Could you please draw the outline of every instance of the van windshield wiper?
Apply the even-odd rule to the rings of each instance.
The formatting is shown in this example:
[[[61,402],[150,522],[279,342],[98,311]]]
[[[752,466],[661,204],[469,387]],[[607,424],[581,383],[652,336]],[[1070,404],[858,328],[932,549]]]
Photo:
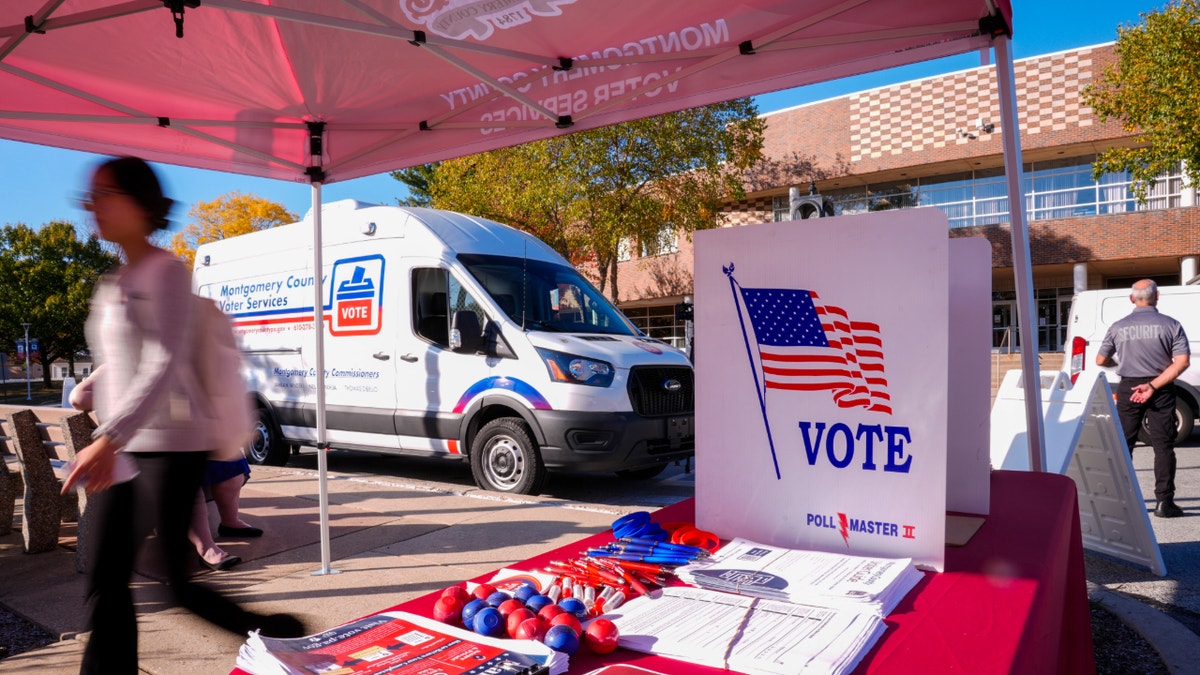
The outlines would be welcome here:
[[[537,330],[549,332],[563,332],[561,328],[545,321],[530,320],[526,320],[525,325],[526,329],[531,330]]]

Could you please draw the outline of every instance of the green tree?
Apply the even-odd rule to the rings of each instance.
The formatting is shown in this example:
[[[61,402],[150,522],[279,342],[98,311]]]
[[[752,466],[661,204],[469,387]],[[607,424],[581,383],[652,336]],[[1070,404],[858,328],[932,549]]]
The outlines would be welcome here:
[[[294,222],[298,217],[280,204],[252,194],[245,194],[234,191],[208,202],[199,202],[189,211],[188,216],[191,221],[183,230],[172,237],[168,248],[188,263],[189,267],[193,264],[196,248],[201,244],[207,243]]]
[[[1129,171],[1133,180],[1132,191],[1143,202],[1156,177],[1164,173],[1180,160],[1184,160],[1186,174],[1193,184],[1200,184],[1200,57],[1200,0],[1175,0],[1159,11],[1141,14],[1140,24],[1119,27],[1116,45],[1117,62],[1105,70],[1101,77],[1084,91],[1084,102],[1093,108],[1101,120],[1119,119],[1126,130],[1134,134],[1138,146],[1112,148],[1099,154],[1092,170],[1096,179],[1106,173]]]
[[[429,191],[429,182],[439,165],[438,163],[434,163],[406,168],[390,173],[393,178],[405,184],[408,188],[409,196],[403,199],[398,199],[398,203],[405,206],[426,207],[430,206],[432,201]]]
[[[433,170],[427,185],[433,206],[485,216],[530,231],[575,262],[584,257],[595,261],[599,274],[599,287],[617,300],[617,253],[623,240],[652,240],[667,226],[686,234],[718,225],[719,207],[724,201],[744,197],[742,174],[761,158],[763,123],[750,99],[742,99],[543,140],[533,143],[443,162]]]
[[[87,348],[84,326],[89,310],[89,300],[94,286],[101,274],[119,263],[115,255],[106,252],[95,235],[80,241],[72,224],[65,222],[52,222],[36,230],[22,224],[5,226],[0,232],[0,294],[0,333],[5,353],[12,353],[16,340],[24,338],[23,322],[30,322],[29,337],[39,339],[40,358],[34,361],[43,365],[43,382],[49,387],[51,380],[50,364],[61,357],[67,360],[73,377],[75,356]]]

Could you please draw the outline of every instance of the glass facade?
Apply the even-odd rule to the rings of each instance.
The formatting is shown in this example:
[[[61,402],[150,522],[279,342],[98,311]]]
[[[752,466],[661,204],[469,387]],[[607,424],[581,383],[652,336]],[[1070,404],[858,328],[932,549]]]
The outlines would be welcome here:
[[[1073,296],[1073,288],[1041,288],[1035,290],[1036,308],[1034,318],[1036,323],[1037,343],[1039,352],[1063,352],[1070,314],[1070,306]],[[994,291],[992,295],[992,351],[1007,353],[1017,353],[1021,349],[1018,331],[1016,295],[1014,291]]]
[[[1092,178],[1093,155],[1025,164],[1022,176],[1026,202],[1026,214],[1030,221],[1180,207],[1183,184],[1181,168],[1177,165],[1150,188],[1145,204],[1138,204],[1130,188],[1129,173],[1106,174],[1097,180]],[[937,206],[947,214],[951,228],[1009,223],[1009,207],[1003,168],[990,169],[858,187],[826,193],[834,202],[838,215],[921,206]]]
[[[665,341],[680,349],[686,349],[686,328],[683,321],[676,322],[674,305],[627,308],[622,308],[623,312],[636,326],[650,337]]]

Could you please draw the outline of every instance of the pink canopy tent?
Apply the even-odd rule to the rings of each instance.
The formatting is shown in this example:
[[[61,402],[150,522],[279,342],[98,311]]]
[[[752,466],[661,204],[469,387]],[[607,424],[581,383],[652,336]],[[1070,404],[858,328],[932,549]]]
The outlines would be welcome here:
[[[1010,47],[1011,5],[1007,0],[381,0],[4,0],[0,5],[0,138],[107,154],[134,154],[153,161],[310,183],[314,194],[314,269],[320,269],[320,185],[634,119],[970,51],[996,48],[1009,195],[1019,195],[1020,157]],[[1043,440],[1026,223],[1020,198],[1012,199],[1014,258],[1032,466],[1041,468]],[[324,445],[324,386],[317,381],[318,443]],[[321,452],[322,522],[325,527],[324,456]],[[318,285],[315,301],[318,326],[324,291]],[[322,551],[328,569],[327,534]]]

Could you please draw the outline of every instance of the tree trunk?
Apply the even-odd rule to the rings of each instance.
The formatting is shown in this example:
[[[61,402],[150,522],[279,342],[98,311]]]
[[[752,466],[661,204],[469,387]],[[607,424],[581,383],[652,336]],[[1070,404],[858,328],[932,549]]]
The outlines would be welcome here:
[[[52,373],[49,364],[53,362],[54,358],[47,358],[47,356],[53,356],[57,359],[57,355],[48,355],[43,353],[38,361],[42,366],[42,378],[44,386],[48,389],[50,388],[52,382],[51,377]]]
[[[618,269],[618,263],[617,258],[615,255],[611,261],[610,267],[611,281],[611,289],[612,287],[611,297],[614,305],[619,302]]]

